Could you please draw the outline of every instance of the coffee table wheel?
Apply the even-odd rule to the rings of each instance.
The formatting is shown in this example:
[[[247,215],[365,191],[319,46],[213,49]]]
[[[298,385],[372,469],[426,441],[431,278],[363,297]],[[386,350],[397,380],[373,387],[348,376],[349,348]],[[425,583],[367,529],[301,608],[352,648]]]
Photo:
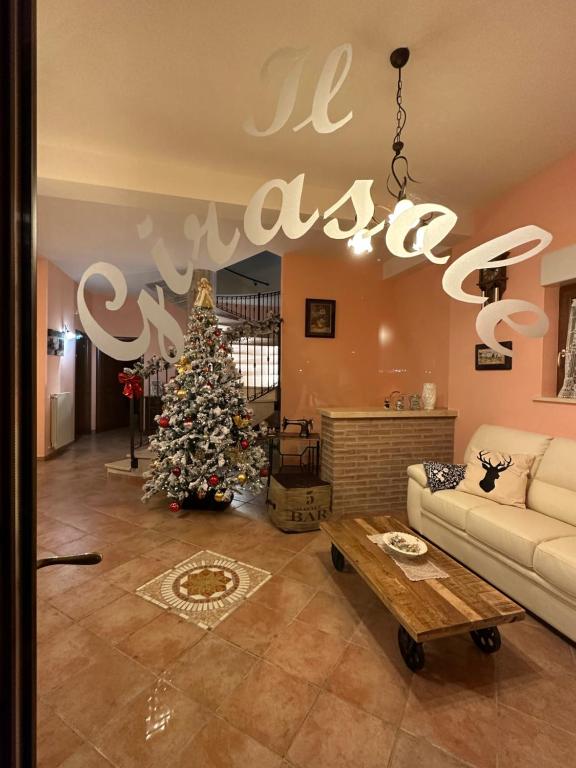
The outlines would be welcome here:
[[[499,650],[501,646],[501,637],[497,627],[490,627],[490,628],[475,630],[470,632],[472,639],[477,647],[483,652],[487,654],[493,653]]]
[[[331,549],[331,556],[333,565],[336,570],[340,572],[344,571],[346,567],[346,560],[344,556],[333,543]]]
[[[401,654],[408,668],[415,672],[420,670],[424,667],[425,659],[424,649],[422,643],[417,643],[401,625],[398,631],[398,641]]]

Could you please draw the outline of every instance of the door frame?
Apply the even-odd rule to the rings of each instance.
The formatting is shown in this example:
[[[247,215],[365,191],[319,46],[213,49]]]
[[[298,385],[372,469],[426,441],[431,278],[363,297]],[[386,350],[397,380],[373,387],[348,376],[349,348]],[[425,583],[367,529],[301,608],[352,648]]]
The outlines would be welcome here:
[[[0,55],[3,67],[0,82],[0,192],[0,280],[4,293],[0,308],[1,326],[10,333],[5,349],[8,358],[4,376],[0,377],[0,397],[4,410],[0,444],[3,465],[0,474],[0,709],[0,751],[3,763],[14,768],[35,768],[36,762],[36,283],[36,206],[36,0],[7,0],[0,4]]]
[[[95,390],[94,394],[95,402],[95,421],[94,428],[96,433],[107,430],[101,430],[102,414],[103,409],[101,389],[101,369],[102,363],[101,361],[102,355],[106,354],[96,347],[95,352]],[[114,337],[120,341],[127,342],[134,341],[136,337],[132,336],[129,337],[119,336]],[[122,361],[117,361],[120,365]]]

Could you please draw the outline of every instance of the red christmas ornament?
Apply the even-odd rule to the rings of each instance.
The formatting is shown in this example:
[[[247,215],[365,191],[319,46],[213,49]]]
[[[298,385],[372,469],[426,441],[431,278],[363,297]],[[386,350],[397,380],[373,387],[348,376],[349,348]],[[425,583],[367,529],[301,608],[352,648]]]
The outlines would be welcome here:
[[[167,417],[163,416],[159,418],[158,422],[159,426],[163,428],[167,428],[169,425],[169,420]]]
[[[181,469],[178,467],[174,467],[172,470],[172,474],[178,477],[181,475]]]
[[[208,482],[211,487],[215,487],[219,482],[219,478],[215,475],[211,475],[208,480]]]
[[[242,439],[240,442],[242,449],[247,449],[249,446],[249,441],[246,439]]]
[[[180,504],[176,501],[174,501],[169,504],[169,508],[171,512],[176,513],[180,510]]]
[[[261,467],[259,473],[261,477],[268,477],[269,473],[269,468],[267,467]]]
[[[222,333],[220,329],[216,329],[214,332],[214,335],[217,337],[221,336],[221,332]]]

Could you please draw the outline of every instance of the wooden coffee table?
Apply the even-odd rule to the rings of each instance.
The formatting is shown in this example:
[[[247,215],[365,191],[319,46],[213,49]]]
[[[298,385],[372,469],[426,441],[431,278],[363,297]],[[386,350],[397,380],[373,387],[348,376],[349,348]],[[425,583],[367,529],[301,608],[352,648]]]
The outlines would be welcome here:
[[[428,542],[428,552],[421,558],[430,561],[449,574],[448,578],[410,581],[394,560],[366,537],[372,534],[393,531],[414,532],[394,517],[384,516],[374,516],[362,518],[343,518],[339,520],[323,522],[320,526],[332,541],[332,562],[338,571],[344,571],[347,563],[354,568],[397,620],[400,625],[398,635],[400,651],[408,667],[415,672],[423,668],[425,660],[423,642],[469,632],[476,645],[485,653],[492,653],[500,649],[501,641],[497,625],[524,619],[525,611],[511,600],[449,556]]]

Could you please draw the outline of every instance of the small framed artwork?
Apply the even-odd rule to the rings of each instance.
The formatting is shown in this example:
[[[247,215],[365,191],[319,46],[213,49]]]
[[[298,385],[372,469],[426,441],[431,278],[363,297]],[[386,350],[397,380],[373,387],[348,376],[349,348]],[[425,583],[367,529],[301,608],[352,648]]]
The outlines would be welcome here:
[[[48,329],[47,336],[47,355],[63,356],[65,347],[65,333],[51,329]]]
[[[305,326],[305,336],[316,338],[335,338],[335,317],[336,301],[328,299],[317,299],[307,298],[306,303]]]
[[[477,344],[475,348],[475,370],[511,370],[512,366],[512,357],[500,353],[493,350],[486,345],[482,344]],[[502,346],[512,350],[512,341],[500,342]]]

